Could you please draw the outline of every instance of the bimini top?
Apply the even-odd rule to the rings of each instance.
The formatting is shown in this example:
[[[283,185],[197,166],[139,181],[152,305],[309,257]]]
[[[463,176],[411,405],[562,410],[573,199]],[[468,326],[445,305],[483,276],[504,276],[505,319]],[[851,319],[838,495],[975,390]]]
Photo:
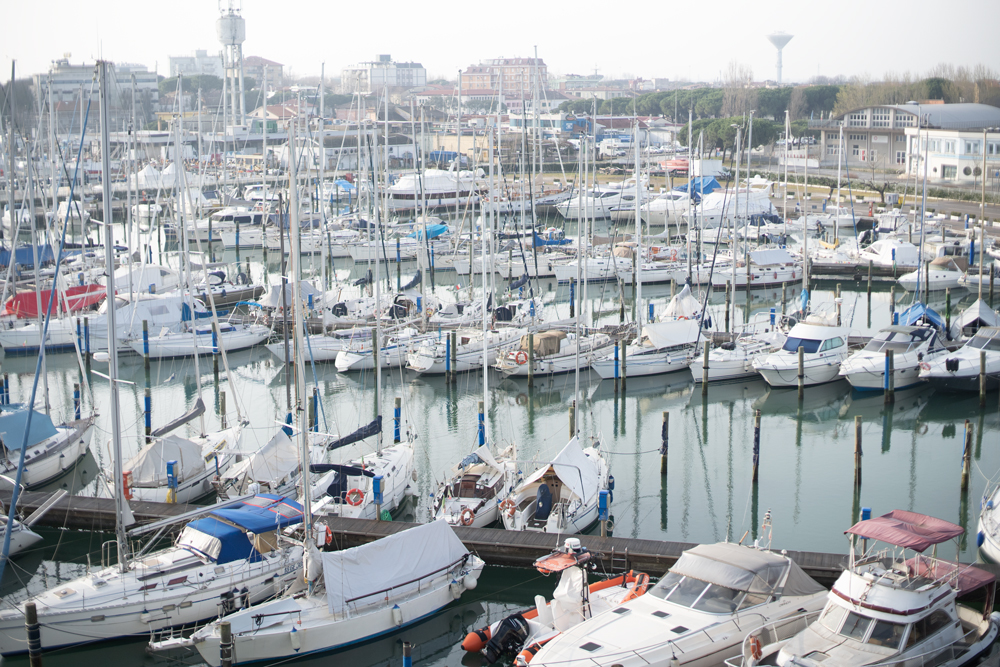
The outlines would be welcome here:
[[[674,574],[688,576],[699,580],[737,590],[768,595],[810,595],[825,590],[790,559],[774,553],[732,543],[724,542],[712,544],[702,544],[685,551],[670,570]],[[788,570],[788,577],[783,577]]]
[[[922,552],[933,545],[945,542],[962,534],[965,530],[958,525],[926,515],[902,510],[894,510],[882,516],[859,522],[844,532],[864,538],[873,539],[895,546],[911,549],[918,552]]]
[[[188,523],[178,539],[178,545],[203,554],[221,564],[239,560],[258,561],[261,557],[248,533],[257,535],[286,527],[302,520],[303,512],[299,504],[285,497],[271,494],[260,494],[241,503],[213,511],[208,516]]]

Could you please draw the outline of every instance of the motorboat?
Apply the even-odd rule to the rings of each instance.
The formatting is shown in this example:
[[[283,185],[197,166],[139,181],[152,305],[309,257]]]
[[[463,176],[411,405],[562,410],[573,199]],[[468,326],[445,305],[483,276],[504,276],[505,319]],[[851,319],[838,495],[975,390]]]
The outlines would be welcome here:
[[[443,520],[454,526],[460,525],[480,528],[489,526],[499,520],[499,504],[512,490],[519,477],[515,449],[511,444],[495,458],[488,445],[482,444],[450,470],[447,481],[439,484],[434,497],[433,511],[435,520]]]
[[[27,406],[8,403],[0,414],[0,489],[7,485],[3,476],[13,476],[17,470],[22,447],[26,447],[21,483],[27,489],[39,487],[60,477],[75,467],[87,452],[94,427],[95,415],[69,421],[58,426],[53,423],[49,415]],[[30,415],[30,429],[28,422]]]
[[[383,369],[400,367],[407,363],[407,355],[411,349],[416,349],[422,344],[437,337],[436,333],[421,333],[413,327],[404,328],[385,334],[377,351],[377,359],[373,352],[372,339],[370,335],[367,340],[358,338],[353,339],[336,354],[335,363],[337,370],[342,373],[364,370],[374,370],[376,362]]]
[[[462,642],[462,648],[470,653],[482,653],[487,664],[497,663],[500,658],[512,659],[517,666],[528,664],[540,649],[562,633],[590,619],[644,594],[649,588],[649,574],[630,570],[622,574],[605,578],[588,584],[587,565],[594,554],[581,546],[579,538],[567,538],[562,547],[536,560],[533,566],[544,575],[559,574],[559,580],[550,602],[540,595],[535,596],[535,606],[512,614],[487,626],[470,632]]]
[[[849,329],[829,324],[826,318],[814,314],[795,324],[790,330],[781,350],[753,360],[753,366],[772,387],[798,386],[798,349],[803,349],[803,384],[809,386],[826,383],[837,379],[841,364],[850,353],[848,345]]]
[[[613,490],[613,479],[610,475],[608,464],[601,453],[599,440],[584,449],[581,445],[581,439],[579,435],[573,437],[551,462],[544,463],[516,486],[500,504],[500,515],[505,529],[565,534],[580,533],[598,520],[600,491]]]
[[[221,616],[275,596],[300,576],[303,550],[284,535],[302,521],[302,507],[286,497],[263,494],[210,509],[185,525],[173,546],[136,557],[123,572],[119,565],[97,568],[74,580],[57,582],[52,588],[27,600],[36,604],[40,627],[40,643],[43,650],[132,636],[140,636]],[[0,654],[7,656],[29,651],[24,636],[23,603],[0,610]]]
[[[876,241],[861,249],[858,254],[858,262],[863,265],[870,263],[875,267],[881,268],[904,269],[912,269],[920,266],[919,248],[913,244],[896,238],[884,238]]]
[[[915,512],[896,510],[880,517],[860,521],[846,532],[852,537],[849,565],[839,576],[820,615],[806,616],[812,620],[805,629],[791,637],[783,637],[769,623],[751,633],[742,647],[742,658],[726,662],[732,667],[743,665],[858,667],[869,665],[936,665],[942,667],[958,667],[973,663],[993,644],[1000,628],[1000,612],[991,611],[996,587],[994,575],[975,566],[938,559],[936,549],[928,558],[923,551],[962,535],[963,527]],[[986,608],[980,607],[981,595],[968,598],[969,605],[956,601],[977,592],[985,592]]]
[[[901,390],[920,383],[921,364],[930,362],[942,355],[948,355],[948,350],[935,329],[924,326],[908,326],[894,325],[880,330],[862,349],[855,352],[842,362],[839,375],[844,376],[856,390],[880,390],[886,389],[887,351],[893,351],[893,388]]]
[[[671,190],[661,194],[650,201],[643,203],[640,207],[640,216],[650,225],[665,225],[680,221],[682,215],[687,212],[688,208],[693,205],[691,198],[686,190]]]
[[[633,263],[630,252],[627,256],[618,256],[614,254],[610,254],[603,256],[589,256],[584,258],[581,265],[579,259],[570,259],[560,262],[553,262],[552,266],[557,282],[571,282],[578,281],[597,282],[618,280],[619,274],[631,276],[633,272]]]
[[[447,338],[426,340],[407,354],[406,368],[429,375],[438,375],[448,372],[464,372],[481,369],[484,365],[484,340],[487,360],[494,359],[505,354],[518,345],[527,330],[523,328],[499,328],[484,332],[480,329],[460,329],[455,332],[456,349],[453,354],[454,366],[447,357],[451,346]]]
[[[710,350],[707,370],[709,382],[713,382],[751,378],[759,374],[754,365],[754,360],[776,352],[781,349],[787,338],[787,324],[784,320],[780,322],[771,322],[769,313],[758,316],[734,335],[733,340],[724,342]],[[705,364],[703,354],[692,356],[689,366],[696,384],[705,380]]]
[[[726,269],[716,268],[711,277],[713,288],[724,288],[728,283],[731,288],[741,289],[779,285],[801,279],[803,270],[801,261],[789,253],[786,249],[774,247],[769,248],[761,247],[748,252],[746,260],[740,259],[738,255],[735,270],[733,270],[731,261]]]
[[[985,385],[987,390],[995,389],[1000,383],[1000,327],[981,327],[961,348],[953,352],[939,356],[930,361],[921,362],[920,379],[928,382],[937,389],[952,391],[980,391],[981,358],[985,357],[986,372]]]
[[[341,648],[393,632],[431,616],[476,586],[485,563],[467,550],[445,521],[435,521],[405,530],[364,545],[340,551],[326,551],[321,554],[321,579],[311,584],[312,592],[304,582],[275,600],[228,615],[195,632],[190,641],[209,665],[220,666],[221,620],[227,622],[231,630],[234,653],[242,663],[298,657]]]
[[[401,175],[387,190],[389,205],[392,210],[417,210],[425,203],[430,208],[476,205],[481,197],[488,189],[483,169],[474,171],[460,170],[425,169],[420,171]]]
[[[625,375],[629,377],[655,375],[687,369],[700,337],[701,322],[697,320],[685,319],[679,320],[647,323],[642,328],[637,341],[623,347],[621,360],[618,349],[591,362],[591,368],[604,379],[616,378]]]
[[[769,622],[782,623],[805,612],[818,611],[825,601],[826,591],[787,556],[760,547],[723,542],[698,545],[685,551],[665,575],[643,595],[626,601],[564,632],[541,648],[530,662],[532,666],[571,667],[619,664],[625,667],[684,665],[703,667],[720,664],[723,657],[737,653],[742,642],[755,626]]]
[[[957,288],[964,281],[967,264],[963,258],[959,257],[944,256],[936,258],[926,267],[921,267],[916,270],[901,276],[897,279],[898,284],[906,290],[913,292],[924,289],[934,291]]]
[[[950,334],[952,340],[966,339],[972,337],[979,328],[986,326],[1000,327],[1000,315],[983,300],[979,298],[952,320]]]
[[[372,333],[372,329],[368,327],[358,327],[356,328],[337,330],[322,334],[309,335],[305,337],[305,355],[306,361],[327,362],[335,361],[340,351],[350,348],[354,344],[370,343]],[[284,363],[286,358],[290,361],[294,359],[293,341],[287,341],[287,356],[286,352],[286,341],[265,344],[266,349],[278,360]]]
[[[578,367],[582,370],[588,368],[594,361],[603,357],[610,351],[614,344],[612,337],[603,333],[581,334],[578,340],[576,332],[557,329],[534,333],[534,355],[533,374],[537,376],[570,372],[575,371]],[[521,336],[520,345],[499,356],[495,367],[505,375],[527,376],[532,365],[529,361],[529,345],[528,334]]]
[[[564,218],[570,220],[578,220],[585,216],[592,220],[606,219],[612,216],[613,209],[624,206],[632,206],[634,211],[636,195],[641,198],[647,180],[644,176],[638,189],[635,178],[629,179],[622,183],[606,185],[573,196],[555,205],[556,211]]]

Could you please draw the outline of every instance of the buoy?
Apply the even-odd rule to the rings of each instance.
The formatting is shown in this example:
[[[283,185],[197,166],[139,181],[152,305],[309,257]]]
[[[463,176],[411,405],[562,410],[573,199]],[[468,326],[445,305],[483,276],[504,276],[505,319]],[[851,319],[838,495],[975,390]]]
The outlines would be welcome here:
[[[528,357],[527,353],[523,350],[519,350],[515,356],[515,362],[519,365],[524,365],[528,361]]]
[[[293,649],[297,652],[300,650],[301,646],[298,634],[299,631],[294,627],[293,627],[289,634],[290,642]]]
[[[463,584],[466,590],[473,590],[477,587],[478,583],[477,579],[470,574],[467,574],[463,579]]]
[[[484,648],[493,635],[489,625],[477,630],[470,632],[462,642],[461,647],[468,652],[479,652]]]
[[[460,517],[460,521],[463,526],[471,526],[475,518],[475,513],[469,508],[465,508],[461,513]]]
[[[359,489],[355,488],[348,491],[346,495],[346,501],[349,505],[354,506],[359,506],[362,504],[364,497],[364,492]]]
[[[394,623],[398,626],[402,624],[403,618],[402,611],[398,605],[394,605],[392,608],[392,616]]]

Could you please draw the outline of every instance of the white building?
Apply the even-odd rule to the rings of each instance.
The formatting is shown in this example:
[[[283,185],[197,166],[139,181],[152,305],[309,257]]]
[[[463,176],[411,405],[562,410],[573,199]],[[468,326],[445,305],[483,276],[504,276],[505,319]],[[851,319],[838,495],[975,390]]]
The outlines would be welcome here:
[[[992,189],[1000,180],[1000,119],[996,125],[986,130],[928,129],[919,131],[915,128],[906,130],[909,150],[908,173],[922,177],[924,173],[924,156],[926,155],[927,182],[972,184],[981,183],[985,149],[987,187]]]
[[[169,56],[169,67],[170,77],[175,77],[181,74],[186,76],[201,75],[209,75],[222,78],[224,74],[223,62],[220,53],[209,54],[207,50],[196,50],[193,56]]]
[[[96,100],[96,64],[69,64],[68,56],[63,58],[54,60],[47,73],[33,74],[33,86],[42,93],[43,99],[47,96],[50,81],[51,83],[54,102],[72,102],[93,93]],[[113,65],[110,71],[110,84],[120,92],[116,96],[120,99],[128,99],[130,95],[132,78],[134,74],[137,92],[141,95],[148,96],[151,103],[156,104],[159,98],[157,73],[149,71],[145,65],[125,63]]]
[[[385,88],[394,89],[407,89],[425,86],[427,82],[426,70],[420,63],[412,62],[394,62],[389,54],[381,54],[376,61],[364,62],[341,70],[341,86],[342,92],[346,93],[379,91]]]

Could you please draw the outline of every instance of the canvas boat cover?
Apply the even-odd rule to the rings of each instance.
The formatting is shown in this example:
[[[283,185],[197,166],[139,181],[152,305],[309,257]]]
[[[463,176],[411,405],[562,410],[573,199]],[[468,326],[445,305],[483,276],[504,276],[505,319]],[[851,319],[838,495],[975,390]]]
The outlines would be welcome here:
[[[487,445],[482,445],[467,456],[461,461],[458,467],[463,468],[480,463],[485,464],[499,471],[503,471],[501,467],[495,459]]]
[[[151,164],[145,167],[136,174],[135,179],[138,188],[143,189],[159,189],[163,187],[163,180],[159,171]]]
[[[303,511],[299,504],[285,497],[268,494],[261,494],[237,504],[211,512],[209,516],[192,521],[186,525],[177,541],[177,545],[199,553],[221,564],[240,560],[259,561],[262,555],[255,549],[249,533],[257,535],[280,529],[302,521]]]
[[[967,258],[955,256],[944,256],[933,259],[930,264],[935,268],[949,270],[956,270],[962,272],[966,272],[968,269],[968,263]]]
[[[520,486],[527,486],[540,479],[551,469],[556,475],[560,481],[585,503],[591,500],[598,492],[598,473],[596,463],[585,455],[580,446],[578,437],[574,437],[567,444],[547,466],[544,465],[529,476]]]
[[[443,570],[468,556],[469,552],[445,521],[433,521],[358,547],[322,554],[323,570],[328,606],[331,614],[344,612],[350,603],[362,606],[384,600],[387,594],[390,601],[418,589],[423,579]]]
[[[562,331],[546,331],[534,334],[534,344],[535,354],[539,356],[545,356],[555,354],[559,352],[561,347],[561,343],[567,336],[566,332]],[[529,348],[528,341],[528,336],[525,335],[521,338],[519,350],[527,352]]]
[[[689,319],[650,323],[643,326],[642,332],[656,348],[666,348],[696,343],[700,333],[700,322],[696,319]]]
[[[254,481],[274,485],[278,483],[298,468],[299,464],[297,447],[286,434],[283,429],[279,429],[275,435],[260,449],[248,458],[231,467],[223,476],[223,480],[235,480],[245,476]]]
[[[180,481],[196,474],[206,468],[201,449],[197,444],[188,439],[170,435],[147,444],[125,464],[124,469],[132,472],[133,486],[152,487],[165,486],[167,482],[167,462],[172,460],[178,462],[177,476]]]
[[[894,510],[879,517],[859,522],[845,532],[859,537],[876,540],[892,545],[922,552],[930,546],[945,542],[962,534],[964,530],[961,526],[926,515],[902,510]]]
[[[785,248],[766,248],[764,249],[754,250],[749,253],[750,262],[759,266],[782,265],[793,264],[797,261]]]
[[[29,409],[16,409],[12,411],[4,411],[0,416],[0,440],[8,450],[20,450],[24,441],[25,430],[28,426],[27,422],[29,413],[32,415],[27,441],[29,447],[56,435],[57,431],[48,415]],[[5,406],[8,410],[18,406]]]
[[[268,291],[258,302],[264,307],[273,309],[282,307],[282,284],[279,282],[270,285]],[[307,300],[311,294],[315,301],[321,297],[322,292],[318,290],[309,282],[302,280],[299,285],[299,291],[303,300]],[[285,284],[285,298],[284,302],[291,308],[294,304],[294,300],[292,295],[293,285],[289,282]]]
[[[684,552],[672,568],[671,572],[737,590],[768,595],[811,595],[825,590],[788,558],[766,551],[733,543],[719,543],[698,545]],[[783,577],[787,570],[789,576]]]
[[[202,399],[198,398],[192,408],[181,416],[154,430],[150,433],[154,437],[160,437],[165,435],[185,424],[202,415],[206,410],[205,405]]]
[[[722,188],[714,176],[701,176],[692,178],[687,184],[675,186],[672,190],[682,192],[688,192],[693,189],[695,193],[705,194],[709,194],[715,190]]]
[[[106,297],[107,290],[106,286],[90,284],[72,286],[58,292],[52,311],[54,315],[65,312],[64,305],[68,304],[69,312],[76,312],[94,305]],[[38,317],[38,308],[39,298],[34,290],[20,292],[9,298],[5,305],[4,314],[10,314],[22,319],[26,318],[30,319]],[[52,290],[42,290],[40,296],[42,314],[47,311]]]
[[[442,223],[426,224],[426,233],[428,239],[434,239],[448,232],[449,228],[447,224]],[[419,225],[414,230],[414,231],[407,235],[407,238],[414,238],[423,240],[424,229],[424,225]]]
[[[946,560],[932,559],[919,556],[904,561],[908,570],[912,575],[938,581],[957,577],[957,596],[962,596],[993,583],[995,579],[993,574],[985,570],[972,565],[965,565]]]
[[[915,325],[922,320],[926,320],[930,324],[939,330],[944,331],[946,327],[946,323],[944,319],[941,315],[921,302],[916,302],[910,306],[900,314],[898,319],[899,325],[907,326],[911,326]]]
[[[967,308],[952,322],[951,335],[953,339],[959,338],[965,328],[972,327],[979,328],[985,326],[1000,326],[1000,316],[982,299],[978,299]]]
[[[692,295],[690,284],[685,284],[682,290],[671,299],[661,316],[662,320],[684,318],[695,319],[701,311],[701,305],[697,299]]]

